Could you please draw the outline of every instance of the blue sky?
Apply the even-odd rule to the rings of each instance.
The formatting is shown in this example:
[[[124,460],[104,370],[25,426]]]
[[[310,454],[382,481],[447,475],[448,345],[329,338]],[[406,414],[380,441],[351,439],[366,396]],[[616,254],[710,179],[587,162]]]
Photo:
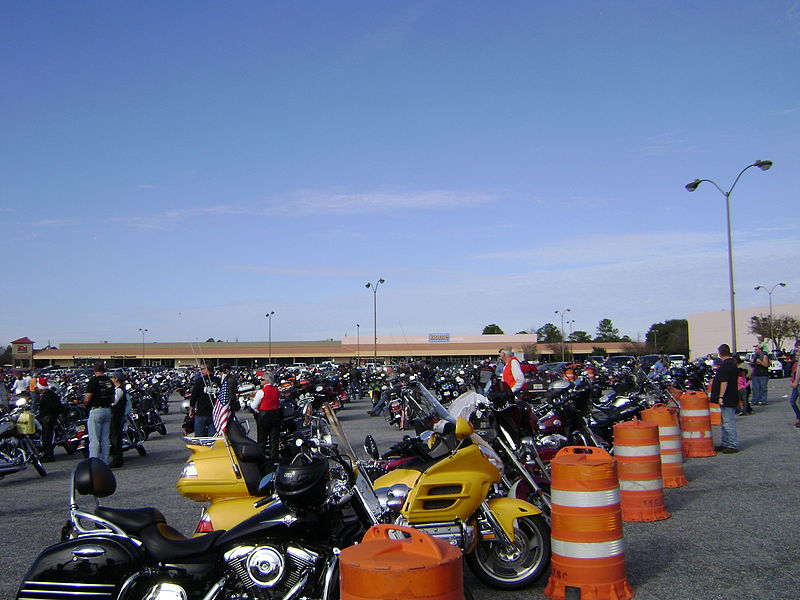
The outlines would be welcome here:
[[[786,282],[772,297],[776,304],[800,301],[800,167],[800,2],[446,2],[211,2],[207,1],[47,2],[9,0],[0,4],[0,242],[7,268],[0,314],[0,341],[27,335],[38,342],[135,341],[144,326],[151,341],[266,339],[266,312],[273,309],[273,340],[323,339],[372,332],[373,295],[363,284],[385,278],[378,290],[378,334],[475,333],[494,322],[510,333],[556,321],[555,310],[570,308],[574,329],[592,332],[603,317],[636,340],[655,322],[728,307],[725,198],[708,183],[689,195],[682,186],[696,178],[713,179],[727,190],[740,170],[759,158],[775,161],[771,171],[747,171],[731,194],[737,302],[742,307],[766,304],[767,295],[754,286]]]

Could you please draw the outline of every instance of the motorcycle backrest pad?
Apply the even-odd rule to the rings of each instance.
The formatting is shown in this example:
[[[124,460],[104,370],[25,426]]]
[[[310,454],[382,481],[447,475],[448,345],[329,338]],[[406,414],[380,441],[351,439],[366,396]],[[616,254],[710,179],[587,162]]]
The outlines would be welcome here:
[[[92,495],[98,497],[106,497],[112,495],[116,489],[116,481],[113,473],[107,464],[97,458],[89,458],[81,461],[75,468],[73,476],[75,489],[79,495]]]

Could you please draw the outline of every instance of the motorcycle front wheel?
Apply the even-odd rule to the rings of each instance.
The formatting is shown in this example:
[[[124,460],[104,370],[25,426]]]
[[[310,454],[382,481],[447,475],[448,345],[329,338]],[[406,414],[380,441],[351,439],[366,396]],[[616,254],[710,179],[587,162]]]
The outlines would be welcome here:
[[[473,551],[465,557],[469,567],[480,580],[495,589],[510,590],[523,589],[531,585],[545,573],[550,564],[550,533],[544,518],[539,515],[521,517],[516,521],[515,540],[509,547],[494,541],[479,541]]]
[[[41,477],[45,477],[47,475],[47,471],[41,462],[40,456],[33,443],[28,437],[24,440],[28,443],[26,444],[30,458],[30,463]]]

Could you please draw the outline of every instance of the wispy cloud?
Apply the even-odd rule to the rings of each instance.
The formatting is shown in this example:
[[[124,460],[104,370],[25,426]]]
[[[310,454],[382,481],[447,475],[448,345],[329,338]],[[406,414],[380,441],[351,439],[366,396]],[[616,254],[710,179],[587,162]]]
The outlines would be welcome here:
[[[272,275],[306,277],[354,277],[361,276],[363,272],[362,268],[333,267],[325,265],[314,265],[282,266],[278,267],[265,265],[222,265],[220,268],[224,270],[243,272],[252,272]]]
[[[353,214],[376,213],[392,210],[432,209],[480,204],[492,201],[494,197],[487,195],[455,192],[446,190],[429,190],[405,192],[394,192],[382,191],[362,193],[344,193],[315,190],[302,190],[278,200],[270,200],[265,203],[264,214],[290,216],[305,216],[315,214]]]
[[[697,146],[689,143],[683,139],[681,132],[675,131],[655,135],[646,140],[644,145],[643,154],[650,157],[665,157],[684,154],[690,152],[694,153],[701,149]]]

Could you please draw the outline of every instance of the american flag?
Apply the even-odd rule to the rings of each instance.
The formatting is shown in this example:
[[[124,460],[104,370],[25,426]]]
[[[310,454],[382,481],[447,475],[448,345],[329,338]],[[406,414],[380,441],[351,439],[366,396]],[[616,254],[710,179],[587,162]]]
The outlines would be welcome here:
[[[218,435],[223,435],[226,433],[228,421],[230,416],[230,408],[229,387],[223,379],[223,381],[218,392],[216,401],[213,406],[213,420],[216,431]]]

